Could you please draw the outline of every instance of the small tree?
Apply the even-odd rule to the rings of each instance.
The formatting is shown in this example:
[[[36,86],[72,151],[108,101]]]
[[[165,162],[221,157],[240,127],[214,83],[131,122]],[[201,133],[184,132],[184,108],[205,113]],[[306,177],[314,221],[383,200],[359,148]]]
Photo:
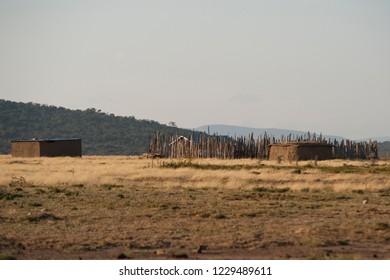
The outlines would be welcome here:
[[[177,128],[176,122],[172,121],[171,120],[168,124],[169,126]]]

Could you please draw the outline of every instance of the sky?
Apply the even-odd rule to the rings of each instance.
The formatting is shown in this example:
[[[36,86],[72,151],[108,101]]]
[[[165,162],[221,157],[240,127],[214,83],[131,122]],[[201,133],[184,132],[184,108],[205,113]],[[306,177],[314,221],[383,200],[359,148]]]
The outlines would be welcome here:
[[[278,128],[320,132],[355,139],[390,135],[390,0],[198,0],[70,0],[66,1],[46,0],[0,0],[0,99],[22,102],[31,102],[75,109],[94,108],[117,115],[154,120],[164,124],[174,121],[180,127],[192,129],[206,124],[225,124],[261,128]]]

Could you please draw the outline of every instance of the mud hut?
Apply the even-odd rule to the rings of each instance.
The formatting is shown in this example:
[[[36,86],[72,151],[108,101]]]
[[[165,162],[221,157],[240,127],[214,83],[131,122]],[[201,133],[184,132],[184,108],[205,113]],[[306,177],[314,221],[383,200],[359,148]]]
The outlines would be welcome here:
[[[60,157],[64,156],[77,157],[82,157],[81,139],[63,139],[41,140],[31,139],[33,140],[15,140],[11,141],[11,152],[13,157]]]
[[[288,142],[284,143],[278,143],[269,145],[270,148],[269,157],[270,160],[279,160],[277,159],[293,161],[300,160],[324,160],[333,158],[333,145],[325,143],[299,142]]]

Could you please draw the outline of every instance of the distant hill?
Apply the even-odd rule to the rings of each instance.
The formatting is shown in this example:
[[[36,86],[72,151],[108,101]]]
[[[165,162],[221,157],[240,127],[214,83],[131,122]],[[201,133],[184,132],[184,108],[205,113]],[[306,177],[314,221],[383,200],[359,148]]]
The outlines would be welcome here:
[[[84,110],[72,110],[61,107],[50,106],[31,103],[22,103],[3,100],[0,99],[0,154],[10,154],[10,141],[14,139],[29,139],[33,138],[42,139],[65,138],[82,138],[83,155],[135,155],[147,152],[149,137],[157,131],[167,133],[188,135],[192,131],[163,125],[155,121],[149,120],[138,120],[131,116],[125,117],[104,113],[99,110],[92,108]]]
[[[361,139],[358,141],[368,141],[372,140],[372,141],[374,140],[380,142],[385,142],[390,141],[390,136],[384,136],[380,137],[373,137]]]
[[[161,124],[152,120],[139,120],[132,116],[123,117],[105,113],[93,108],[82,110],[72,110],[60,107],[37,104],[8,101],[0,99],[0,154],[9,154],[11,149],[10,141],[15,139],[31,139],[82,138],[83,155],[136,155],[147,152],[149,137],[159,131],[164,134],[170,134],[189,135],[193,131],[186,129],[177,128]],[[262,135],[265,131],[277,137],[290,134],[301,135],[308,133],[301,131],[269,128],[263,129],[224,125],[205,125],[195,130],[213,134],[235,136],[246,136],[253,132],[256,135]],[[390,141],[379,143],[379,155],[390,155]],[[342,139],[342,137],[325,135],[326,138]]]
[[[252,128],[239,126],[225,125],[221,125],[215,124],[213,125],[206,125],[196,128],[197,131],[210,132],[210,134],[226,135],[231,136],[247,136],[252,133],[256,136],[264,135],[265,131],[269,135],[274,135],[277,139],[282,135],[288,136],[289,134],[302,136],[308,133],[307,131],[290,130],[286,129],[266,128]],[[323,135],[326,139],[330,138],[340,140],[344,138],[340,136]],[[317,132],[317,135],[321,134]],[[309,132],[312,133],[314,132]]]

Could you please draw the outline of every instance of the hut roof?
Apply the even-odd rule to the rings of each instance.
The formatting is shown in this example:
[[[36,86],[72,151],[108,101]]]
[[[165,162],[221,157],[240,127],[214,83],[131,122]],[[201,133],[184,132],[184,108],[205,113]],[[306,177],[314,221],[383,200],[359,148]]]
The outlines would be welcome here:
[[[321,142],[284,142],[280,143],[274,143],[269,145],[270,147],[272,146],[287,147],[291,146],[302,147],[331,147],[334,145],[330,144]]]
[[[15,140],[11,140],[11,143],[16,142],[48,142],[69,141],[76,141],[81,140],[81,138],[77,138],[61,139],[36,139],[32,138],[34,139],[29,139]]]

